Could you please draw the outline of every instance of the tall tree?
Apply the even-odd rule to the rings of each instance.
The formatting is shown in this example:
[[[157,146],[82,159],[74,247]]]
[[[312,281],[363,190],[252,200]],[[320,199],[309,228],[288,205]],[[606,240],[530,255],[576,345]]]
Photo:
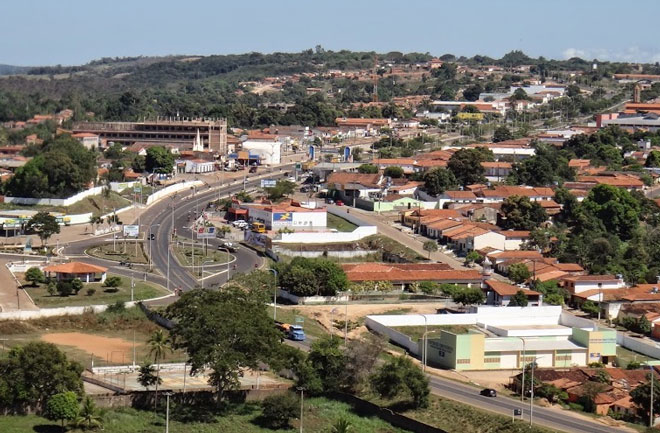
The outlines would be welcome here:
[[[167,351],[171,350],[171,346],[169,338],[163,331],[162,329],[155,330],[146,342],[149,348],[149,354],[153,356],[156,367],[155,398],[155,407],[157,407],[158,393],[158,386],[160,382],[159,371],[160,373],[160,362]]]
[[[26,230],[37,234],[41,240],[42,246],[54,234],[60,233],[60,227],[56,218],[47,212],[41,211],[34,215],[26,224]]]
[[[173,304],[167,308],[166,315],[174,321],[175,325],[171,332],[174,349],[184,349],[188,356],[192,374],[206,368],[210,369],[209,383],[216,388],[222,397],[225,391],[237,388],[240,384],[239,373],[246,368],[257,368],[260,362],[267,362],[276,354],[280,341],[279,333],[273,325],[272,320],[266,309],[266,303],[272,294],[258,288],[245,289],[230,285],[221,291],[199,290],[187,292]]]
[[[514,195],[506,198],[501,205],[500,214],[500,221],[498,221],[498,225],[505,229],[524,230],[532,230],[548,220],[548,216],[543,207],[537,202],[532,202],[527,196],[518,196]]]
[[[504,141],[511,140],[514,138],[513,134],[506,125],[502,125],[495,129],[493,137],[493,142],[496,142],[495,143]]]
[[[451,157],[448,162],[447,168],[453,173],[459,184],[464,186],[484,182],[486,181],[484,174],[485,170],[480,163],[494,160],[493,154],[490,150],[483,148],[470,149],[461,149],[455,152]]]
[[[148,147],[145,162],[145,169],[150,172],[168,174],[172,172],[175,160],[174,156],[170,151],[170,150],[162,146]]]
[[[78,415],[78,405],[76,393],[69,391],[56,394],[49,398],[47,404],[45,413],[47,418],[53,420],[60,420],[62,429],[64,431],[64,422],[74,420]]]
[[[428,241],[424,242],[423,247],[424,250],[428,252],[428,259],[430,260],[431,253],[437,251],[438,249],[438,243],[432,240]]]
[[[424,188],[426,192],[432,195],[438,195],[442,194],[447,190],[457,187],[458,182],[452,171],[442,167],[438,167],[424,173],[423,178],[424,182]]]
[[[416,408],[427,407],[430,393],[429,381],[420,368],[413,363],[410,358],[401,356],[402,357],[395,357],[381,366],[374,374],[371,379],[372,386],[380,396],[388,399],[392,399],[403,394],[407,394],[410,396],[412,405]]]

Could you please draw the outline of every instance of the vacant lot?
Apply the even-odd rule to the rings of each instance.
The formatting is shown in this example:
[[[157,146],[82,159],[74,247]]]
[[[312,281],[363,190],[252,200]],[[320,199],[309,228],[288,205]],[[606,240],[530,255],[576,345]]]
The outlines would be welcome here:
[[[109,260],[131,262],[129,263],[148,264],[148,257],[144,249],[143,241],[137,241],[134,239],[125,239],[121,238],[111,242],[107,242],[90,248],[86,251],[89,255]]]
[[[327,213],[327,227],[330,229],[335,229],[341,232],[350,232],[354,231],[358,226],[348,221],[333,214]]]

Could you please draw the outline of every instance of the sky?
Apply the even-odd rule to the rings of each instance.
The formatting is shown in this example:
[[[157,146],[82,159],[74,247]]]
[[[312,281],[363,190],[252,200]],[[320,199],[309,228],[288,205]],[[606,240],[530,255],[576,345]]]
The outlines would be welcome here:
[[[329,50],[345,49],[384,52],[428,52],[434,55],[449,53],[471,57],[477,53],[497,58],[512,50],[521,50],[530,56],[563,59],[577,56],[590,60],[660,62],[660,29],[657,24],[660,8],[659,0],[638,0],[630,3],[619,0],[428,0],[335,0],[331,1],[315,0],[194,0],[182,1],[160,0],[68,0],[57,2],[49,0],[3,1],[0,17],[0,64],[25,65],[78,65],[103,57],[170,55],[202,55],[253,52],[297,52],[320,45]]]

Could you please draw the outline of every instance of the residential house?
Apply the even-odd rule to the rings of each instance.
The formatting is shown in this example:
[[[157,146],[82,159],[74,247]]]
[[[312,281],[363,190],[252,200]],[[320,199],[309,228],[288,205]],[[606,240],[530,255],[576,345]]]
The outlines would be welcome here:
[[[543,295],[538,292],[513,285],[496,280],[488,279],[483,282],[482,288],[486,293],[486,304],[505,307],[510,304],[512,297],[516,295],[520,290],[527,296],[528,306],[541,306]]]
[[[395,288],[403,290],[412,284],[425,281],[431,281],[442,284],[458,284],[470,287],[481,283],[481,274],[475,270],[454,270],[448,265],[441,263],[353,263],[341,265],[349,281],[353,283],[372,282],[380,282],[385,281],[393,284]]]
[[[489,181],[494,182],[499,182],[505,179],[510,173],[512,169],[512,164],[508,162],[482,162],[481,164],[485,171],[484,175]]]

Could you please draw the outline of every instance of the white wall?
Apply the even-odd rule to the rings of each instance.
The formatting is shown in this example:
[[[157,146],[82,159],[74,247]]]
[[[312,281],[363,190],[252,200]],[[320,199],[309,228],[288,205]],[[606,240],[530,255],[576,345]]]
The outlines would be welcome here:
[[[527,337],[554,336],[572,336],[572,329],[567,327],[565,328],[530,329],[507,329],[492,325],[487,325],[487,330],[504,337],[512,337],[516,336]],[[499,326],[507,326],[501,324]]]
[[[520,250],[520,247],[523,242],[521,239],[505,239],[504,244],[504,250]]]
[[[306,296],[302,297],[294,295],[284,290],[280,289],[278,291],[278,296],[288,300],[296,304],[302,305],[317,304],[333,303],[348,302],[348,295],[344,294],[339,294],[336,296]]]
[[[419,355],[419,343],[412,341],[410,337],[385,325],[382,324],[375,321],[369,321],[369,316],[366,317],[365,324],[369,329],[378,334],[386,336],[392,341],[405,348],[414,355]]]
[[[147,199],[146,204],[149,205],[165,197],[183,190],[187,190],[191,187],[199,187],[205,184],[201,181],[187,181],[185,182],[177,183],[166,187],[150,195]]]
[[[280,164],[281,158],[281,143],[277,141],[251,140],[247,140],[242,143],[242,149],[245,150],[251,151],[251,153],[259,155],[262,159],[262,163],[267,164]]]
[[[361,226],[350,232],[306,232],[284,233],[278,234],[278,238],[273,240],[274,244],[280,243],[284,244],[289,243],[299,243],[308,244],[329,243],[354,242],[371,235],[377,234],[377,226]]]
[[[474,242],[473,249],[479,250],[485,247],[491,247],[497,249],[504,249],[505,241],[505,237],[499,233],[493,232],[489,232],[482,235],[474,237]]]
[[[87,197],[101,194],[103,190],[103,186],[98,186],[81,192],[70,197],[62,199],[63,198],[42,198],[40,199],[36,198],[14,197],[5,197],[4,202],[9,203],[31,205],[69,206]],[[132,183],[125,182],[120,183],[111,183],[111,189],[114,191],[120,191],[128,187]],[[125,187],[121,188],[122,185],[126,185]]]
[[[327,212],[313,211],[315,212],[297,212],[292,213],[292,223],[285,223],[284,225],[296,227],[327,227]],[[278,225],[276,221],[274,221],[274,226]]]

